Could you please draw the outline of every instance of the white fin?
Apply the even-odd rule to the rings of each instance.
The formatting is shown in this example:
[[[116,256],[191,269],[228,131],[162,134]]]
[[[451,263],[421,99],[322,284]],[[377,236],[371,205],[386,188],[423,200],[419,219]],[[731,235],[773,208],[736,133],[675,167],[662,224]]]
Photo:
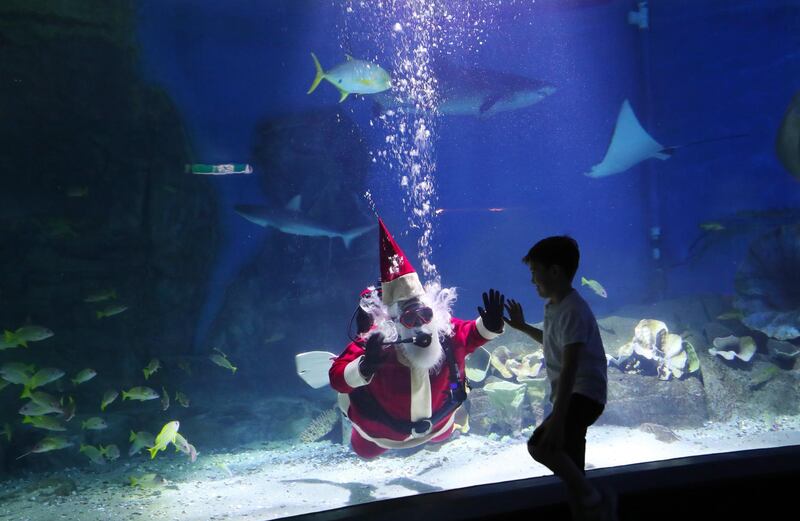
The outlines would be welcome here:
[[[654,157],[661,159],[668,159],[663,154],[664,147],[650,136],[640,124],[629,102],[626,98],[623,103],[619,113],[610,145],[602,162],[592,167],[591,171],[584,175],[595,178],[607,176],[626,171],[642,161]]]
[[[292,211],[299,212],[301,208],[301,194],[298,194],[289,201],[286,206],[286,210]]]
[[[330,382],[328,374],[333,362],[337,355],[329,352],[317,351],[301,353],[296,355],[295,360],[297,373],[307,384],[316,389],[329,385]]]

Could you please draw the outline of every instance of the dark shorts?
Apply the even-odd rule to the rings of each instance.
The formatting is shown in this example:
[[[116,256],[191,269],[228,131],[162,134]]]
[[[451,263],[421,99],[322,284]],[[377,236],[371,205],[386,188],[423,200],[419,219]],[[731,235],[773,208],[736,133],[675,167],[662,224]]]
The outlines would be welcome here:
[[[578,393],[570,395],[564,430],[564,450],[580,470],[585,472],[585,454],[587,429],[600,417],[604,409],[604,405]],[[538,439],[541,435],[541,431],[537,430],[529,440],[529,444],[536,446]],[[543,421],[548,421],[550,416]]]

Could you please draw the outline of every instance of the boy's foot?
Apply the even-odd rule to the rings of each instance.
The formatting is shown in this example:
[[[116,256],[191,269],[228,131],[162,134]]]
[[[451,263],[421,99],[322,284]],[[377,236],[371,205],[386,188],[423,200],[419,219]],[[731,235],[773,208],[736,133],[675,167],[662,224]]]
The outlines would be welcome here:
[[[589,505],[583,504],[578,519],[582,519],[586,521],[619,521],[617,513],[617,497],[615,492],[610,489],[604,488],[599,491],[601,497],[600,501]]]

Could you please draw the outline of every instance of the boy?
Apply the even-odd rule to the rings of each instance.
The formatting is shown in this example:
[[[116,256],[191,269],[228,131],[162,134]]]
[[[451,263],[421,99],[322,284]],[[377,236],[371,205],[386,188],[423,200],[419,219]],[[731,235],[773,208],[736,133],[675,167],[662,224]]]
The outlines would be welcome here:
[[[611,492],[600,493],[584,476],[586,429],[595,422],[604,409],[607,389],[607,362],[596,319],[588,305],[571,285],[579,263],[579,249],[575,240],[566,236],[554,236],[538,241],[522,260],[529,268],[539,296],[546,299],[543,330],[533,327],[525,322],[522,306],[510,298],[505,306],[510,318],[503,318],[508,325],[523,332],[544,346],[544,355],[547,374],[551,387],[552,412],[535,431],[528,442],[528,451],[534,459],[547,467],[567,485],[573,519],[615,519],[615,498]]]

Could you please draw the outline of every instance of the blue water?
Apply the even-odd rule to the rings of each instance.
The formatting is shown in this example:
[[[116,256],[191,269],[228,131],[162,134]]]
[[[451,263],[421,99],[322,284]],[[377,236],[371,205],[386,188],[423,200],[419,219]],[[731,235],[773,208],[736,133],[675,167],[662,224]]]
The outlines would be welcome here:
[[[557,86],[557,92],[537,105],[482,120],[462,117],[440,118],[435,139],[437,197],[440,208],[508,207],[507,213],[473,212],[441,215],[436,221],[434,257],[445,284],[460,287],[459,314],[472,314],[483,290],[494,285],[513,295],[530,297],[526,271],[518,260],[538,238],[567,232],[580,242],[582,253],[581,274],[601,281],[609,291],[609,300],[595,302],[601,312],[656,296],[672,297],[690,293],[729,292],[737,264],[723,255],[690,269],[669,270],[663,292],[654,292],[649,236],[651,226],[662,228],[662,255],[667,265],[682,261],[692,240],[699,234],[698,224],[741,210],[790,206],[800,202],[795,180],[781,169],[772,152],[776,127],[800,73],[797,54],[797,9],[788,2],[656,2],[651,7],[651,30],[642,32],[627,23],[628,2],[615,1],[571,9],[532,8],[521,3],[483,8],[494,17],[486,24],[484,46],[465,37],[453,58],[463,63],[545,80]],[[271,115],[336,105],[336,93],[325,83],[311,96],[304,94],[314,71],[308,52],[315,51],[327,65],[342,59],[344,45],[372,54],[386,52],[386,42],[365,41],[343,31],[352,16],[381,18],[377,8],[357,8],[355,15],[345,13],[346,2],[236,2],[232,4],[139,2],[142,61],[149,78],[166,88],[184,115],[196,151],[206,162],[247,160],[256,122]],[[227,282],[271,233],[255,228],[228,211],[233,204],[258,198],[280,206],[269,194],[254,193],[252,179],[214,179],[226,233],[194,344],[201,345]],[[603,157],[621,100],[629,97],[644,127],[666,146],[735,134],[747,134],[746,138],[681,148],[669,162],[650,160],[616,176],[592,180],[580,175]],[[404,217],[396,214],[400,186],[380,164],[369,174],[378,212],[403,234]],[[369,120],[368,99],[350,99],[340,107],[363,124]],[[380,133],[365,126],[366,139],[380,140]],[[402,246],[414,251],[413,232]]]

